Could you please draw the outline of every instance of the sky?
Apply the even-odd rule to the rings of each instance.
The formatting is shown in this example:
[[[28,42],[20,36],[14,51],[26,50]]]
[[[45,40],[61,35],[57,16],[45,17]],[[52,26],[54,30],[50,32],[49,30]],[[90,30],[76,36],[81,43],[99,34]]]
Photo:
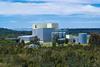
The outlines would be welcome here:
[[[60,28],[100,28],[100,0],[0,0],[0,28],[11,28],[9,29],[18,28],[31,28],[33,23],[45,23],[50,22],[55,23],[59,23]]]

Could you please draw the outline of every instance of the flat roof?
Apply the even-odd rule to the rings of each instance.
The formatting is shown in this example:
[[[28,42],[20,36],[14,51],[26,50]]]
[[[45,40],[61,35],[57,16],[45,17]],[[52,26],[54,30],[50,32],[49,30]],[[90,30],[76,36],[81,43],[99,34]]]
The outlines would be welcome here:
[[[18,36],[21,37],[34,37],[34,35],[25,35],[23,36]]]

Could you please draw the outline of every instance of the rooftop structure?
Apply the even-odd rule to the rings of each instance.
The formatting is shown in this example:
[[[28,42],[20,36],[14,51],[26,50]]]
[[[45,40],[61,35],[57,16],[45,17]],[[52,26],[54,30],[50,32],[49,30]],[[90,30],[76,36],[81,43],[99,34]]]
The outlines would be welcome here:
[[[36,29],[47,28],[58,28],[58,24],[56,23],[37,23],[32,25],[32,29]]]

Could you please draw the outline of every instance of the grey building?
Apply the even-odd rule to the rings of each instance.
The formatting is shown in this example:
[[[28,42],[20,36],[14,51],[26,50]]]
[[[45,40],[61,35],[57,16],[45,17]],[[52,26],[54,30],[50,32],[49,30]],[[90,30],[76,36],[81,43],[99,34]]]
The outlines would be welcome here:
[[[56,31],[54,30],[58,28],[58,24],[56,23],[39,23],[37,24],[33,24],[32,29],[33,29],[32,32],[33,37],[34,36],[38,36],[39,39],[40,37],[40,41],[43,42],[50,42],[52,38],[52,32]]]
[[[40,37],[40,41],[43,42],[50,42],[51,40],[51,33],[56,29],[50,28],[43,28],[39,29],[33,29],[32,33],[34,36],[38,36],[39,39]]]

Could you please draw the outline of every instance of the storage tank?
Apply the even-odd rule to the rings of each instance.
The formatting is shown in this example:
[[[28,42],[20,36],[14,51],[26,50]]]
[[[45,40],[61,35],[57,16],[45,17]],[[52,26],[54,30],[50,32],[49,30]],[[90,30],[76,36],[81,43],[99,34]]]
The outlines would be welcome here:
[[[79,33],[79,43],[82,44],[87,44],[87,33]]]

